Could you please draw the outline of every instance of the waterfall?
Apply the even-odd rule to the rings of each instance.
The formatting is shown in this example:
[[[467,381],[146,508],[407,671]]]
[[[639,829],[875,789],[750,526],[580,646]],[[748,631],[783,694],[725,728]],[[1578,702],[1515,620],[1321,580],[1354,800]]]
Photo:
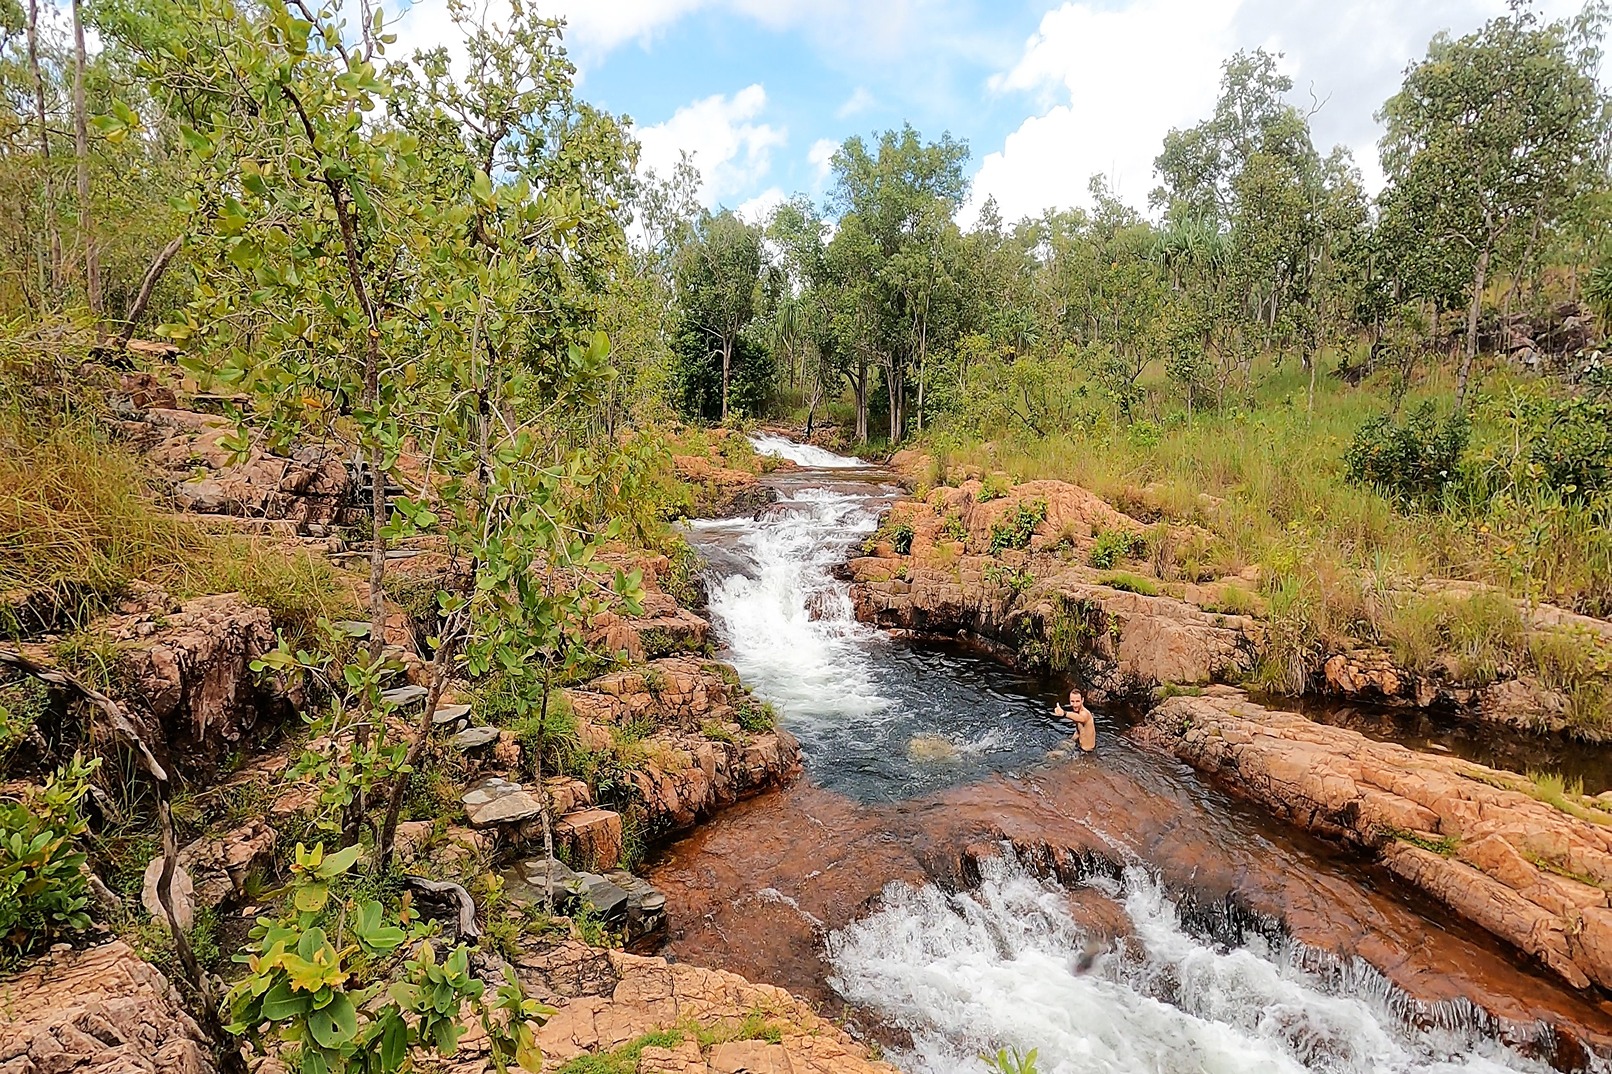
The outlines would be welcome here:
[[[893,1058],[912,1074],[985,1071],[980,1055],[1002,1048],[1037,1051],[1040,1074],[1161,1072],[1171,1074],[1325,1071],[1335,1073],[1549,1071],[1469,1029],[1418,1028],[1397,1013],[1392,992],[1375,972],[1317,974],[1295,945],[1257,940],[1237,949],[1213,945],[1186,932],[1167,893],[1143,867],[1131,867],[1120,881],[1094,877],[1073,899],[1107,900],[1121,912],[1116,936],[1076,922],[1069,892],[1029,874],[1009,856],[983,862],[981,883],[974,890],[950,895],[935,886],[890,885],[878,910],[828,938],[833,984],[846,998],[911,1033],[912,1049]]]

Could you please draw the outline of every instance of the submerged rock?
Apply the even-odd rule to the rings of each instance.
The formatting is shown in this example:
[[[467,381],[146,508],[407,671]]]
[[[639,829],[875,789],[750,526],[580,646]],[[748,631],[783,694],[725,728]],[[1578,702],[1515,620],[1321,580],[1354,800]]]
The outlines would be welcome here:
[[[931,762],[950,762],[960,760],[961,752],[956,742],[943,735],[930,733],[920,733],[912,737],[907,744],[907,757],[916,763]]]

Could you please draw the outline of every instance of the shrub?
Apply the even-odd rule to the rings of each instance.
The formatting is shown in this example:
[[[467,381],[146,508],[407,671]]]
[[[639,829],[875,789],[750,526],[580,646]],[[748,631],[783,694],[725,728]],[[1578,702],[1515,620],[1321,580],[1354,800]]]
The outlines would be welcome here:
[[[1102,531],[1097,537],[1090,555],[1090,564],[1101,571],[1113,568],[1122,558],[1139,554],[1145,550],[1145,540],[1141,535],[1125,530],[1112,529]]]
[[[1546,424],[1530,448],[1530,460],[1539,467],[1550,484],[1565,493],[1587,496],[1595,492],[1612,488],[1612,404],[1581,397],[1559,403],[1549,416]]]
[[[966,541],[967,530],[958,512],[948,512],[943,519],[940,533],[943,538],[954,541]]]
[[[1020,504],[1016,509],[997,521],[991,528],[990,552],[995,554],[1007,549],[1021,549],[1027,547],[1035,529],[1046,518],[1048,507],[1046,501],[1037,499],[1028,504]]]
[[[1403,506],[1432,506],[1455,475],[1469,439],[1470,427],[1465,415],[1458,412],[1441,421],[1431,400],[1418,407],[1401,425],[1386,415],[1370,419],[1359,428],[1344,457],[1346,475],[1355,484],[1375,487]]]
[[[0,966],[45,947],[67,933],[83,931],[89,925],[86,877],[82,869],[87,856],[77,848],[77,840],[88,828],[77,807],[89,787],[89,776],[100,764],[99,758],[86,762],[79,755],[52,776],[30,801],[0,805]]]
[[[986,502],[1005,496],[1012,486],[1011,480],[1004,474],[993,473],[986,476],[982,482],[982,486],[977,498],[978,502]]]
[[[913,528],[908,522],[902,522],[893,527],[890,533],[890,537],[893,549],[898,555],[906,555],[910,553],[915,535]]]
[[[1013,569],[1001,564],[993,563],[985,567],[983,574],[984,581],[990,585],[1007,589],[1016,595],[1027,589],[1034,579],[1030,572],[1024,569]]]

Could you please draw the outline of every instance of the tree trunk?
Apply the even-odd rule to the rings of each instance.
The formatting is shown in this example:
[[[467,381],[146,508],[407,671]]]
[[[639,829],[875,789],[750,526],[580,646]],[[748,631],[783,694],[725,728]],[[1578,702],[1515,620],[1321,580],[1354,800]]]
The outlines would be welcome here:
[[[131,338],[156,286],[172,259],[182,247],[184,237],[180,236],[173,239],[158,253],[146,272],[134,302],[128,313],[125,326],[116,340],[115,348],[120,350],[126,347]]]
[[[1490,241],[1486,241],[1475,266],[1473,289],[1468,311],[1464,353],[1459,370],[1455,404],[1457,412],[1464,410],[1465,398],[1471,370],[1477,351],[1477,336],[1483,291],[1486,283],[1490,256]]]
[[[79,231],[83,252],[85,284],[89,304],[98,321],[103,312],[99,264],[94,222],[90,204],[89,162],[84,72],[86,61],[86,47],[79,0],[72,0],[72,15],[75,43],[75,59],[73,97]]]
[[[729,394],[732,342],[730,338],[724,338],[722,344],[721,408],[720,408],[721,420],[725,423],[728,417],[729,409]]]
[[[866,443],[868,439],[868,402],[867,397],[868,369],[865,355],[857,358],[857,372],[852,382],[855,399],[856,419],[856,438],[858,443]]]
[[[30,71],[34,85],[34,102],[43,180],[43,205],[49,244],[49,276],[47,290],[53,292],[59,289],[62,269],[62,247],[56,212],[54,189],[54,178],[51,172],[49,136],[46,113],[45,84],[39,56],[38,22],[39,0],[30,0],[27,28],[27,48]]]

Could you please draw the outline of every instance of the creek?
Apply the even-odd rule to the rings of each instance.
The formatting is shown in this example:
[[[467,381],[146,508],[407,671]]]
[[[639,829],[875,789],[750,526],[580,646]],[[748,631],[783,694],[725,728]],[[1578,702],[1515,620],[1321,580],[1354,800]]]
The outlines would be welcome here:
[[[1461,1071],[1607,1069],[1612,1049],[1612,1007],[1561,988],[1482,932],[1414,898],[1373,865],[1273,821],[1126,736],[1122,714],[1097,711],[1098,751],[1083,756],[1051,709],[1064,684],[1016,672],[962,646],[917,644],[859,624],[836,570],[899,494],[887,473],[780,437],[757,437],[757,448],[799,464],[769,476],[779,500],[750,519],[693,522],[688,537],[708,562],[709,613],[727,659],[802,744],[806,775],[789,788],[734,806],[663,852],[650,877],[669,899],[669,955],[791,988],[885,1043],[889,1059],[914,1074],[985,1070],[982,1052],[1037,1049],[1041,1074],[1095,1071]]]

